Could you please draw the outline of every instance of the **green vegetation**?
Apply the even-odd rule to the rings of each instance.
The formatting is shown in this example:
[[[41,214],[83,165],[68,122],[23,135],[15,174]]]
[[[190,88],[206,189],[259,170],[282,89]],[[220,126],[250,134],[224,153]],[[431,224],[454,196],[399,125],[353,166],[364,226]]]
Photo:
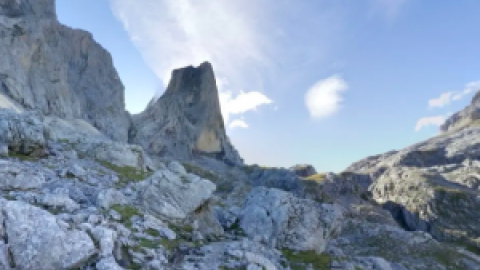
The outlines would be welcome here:
[[[146,229],[145,232],[146,233],[150,235],[151,236],[155,237],[159,237],[160,235],[160,233],[156,230],[149,228],[150,229]]]
[[[138,182],[143,180],[151,176],[153,172],[149,172],[137,169],[137,168],[129,166],[119,166],[103,160],[97,160],[101,165],[117,173],[120,179],[119,183],[117,184],[122,185],[124,185],[130,182]]]
[[[22,161],[26,161],[35,162],[39,160],[39,158],[38,157],[34,157],[27,155],[19,153],[13,151],[9,151],[8,156],[12,158],[16,158]]]
[[[216,174],[208,170],[202,168],[198,166],[190,164],[191,163],[182,163],[182,164],[187,172],[193,174],[194,174],[203,178],[208,179],[215,183],[217,183],[220,179],[220,177]]]
[[[140,211],[136,208],[132,206],[124,205],[115,205],[111,207],[113,208],[112,209],[119,213],[122,217],[122,218],[121,222],[125,224],[128,228],[131,228],[132,224],[131,223],[131,217],[137,215],[137,216],[141,216],[141,215]]]
[[[303,178],[304,180],[313,181],[317,183],[319,183],[323,182],[325,178],[325,174],[320,173],[318,174],[312,175],[308,177]]]
[[[309,264],[312,266],[314,270],[328,270],[330,264],[332,260],[328,254],[319,254],[314,251],[296,251],[285,249],[283,249],[282,252],[286,259],[290,262],[290,266],[292,270],[304,270],[308,269]]]

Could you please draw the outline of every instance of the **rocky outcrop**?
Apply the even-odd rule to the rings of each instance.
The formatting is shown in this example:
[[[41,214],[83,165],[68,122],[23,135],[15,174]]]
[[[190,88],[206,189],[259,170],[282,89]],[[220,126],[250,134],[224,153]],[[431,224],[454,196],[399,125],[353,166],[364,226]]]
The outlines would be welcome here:
[[[308,164],[298,164],[294,166],[289,169],[292,170],[296,174],[301,177],[308,177],[317,174],[316,170],[315,169],[312,165]]]
[[[452,115],[441,125],[440,130],[443,132],[453,131],[457,130],[474,125],[480,125],[480,92],[477,92],[475,96],[473,97],[469,106],[458,112]]]
[[[198,155],[206,155],[220,159],[231,165],[239,165],[244,163],[237,152],[231,144],[226,134],[223,119],[220,108],[218,93],[213,69],[210,63],[204,63],[197,67],[191,66],[173,71],[171,80],[166,91],[157,101],[150,104],[143,113],[133,116],[133,126],[131,136],[131,142],[141,145],[151,153],[158,155],[170,156],[180,159],[189,159]]]
[[[148,179],[138,184],[139,196],[141,203],[145,209],[157,215],[175,219],[183,219],[190,215],[210,198],[216,188],[215,184],[208,180],[192,174],[187,174],[183,167],[178,162],[171,162],[168,167],[157,171]]]
[[[64,118],[77,118],[86,120],[109,137],[115,140],[126,142],[129,123],[129,116],[125,110],[124,97],[124,88],[113,65],[110,54],[95,42],[91,34],[80,30],[75,30],[60,24],[56,16],[54,0],[1,0],[0,5],[0,54],[3,58],[0,62],[0,107],[6,107],[16,110],[37,110],[46,115],[52,115]]]
[[[240,215],[240,226],[248,236],[273,247],[282,248],[287,248],[295,250],[314,250],[318,252],[323,252],[328,241],[340,230],[341,226],[342,211],[337,205],[329,204],[320,204],[310,200],[296,198],[290,193],[276,189],[271,189],[260,187],[253,190],[247,199]]]
[[[62,228],[56,218],[52,215],[44,210],[42,210],[24,203],[16,202],[2,202],[2,226],[1,230],[4,235],[3,239],[8,239],[8,253],[12,256],[11,261],[14,262],[14,269],[35,270],[66,269],[70,269],[82,266],[96,253],[95,245],[90,237],[84,232]]]
[[[382,205],[392,213],[401,226],[408,230],[420,230],[428,232],[438,240],[455,242],[460,245],[479,248],[480,244],[477,240],[480,236],[480,228],[477,221],[480,217],[477,210],[480,205],[478,200],[480,181],[480,164],[478,160],[480,156],[480,127],[470,126],[443,134],[401,150],[371,157],[355,163],[347,169],[348,174],[362,175],[369,178],[370,184],[368,188],[374,200]]]

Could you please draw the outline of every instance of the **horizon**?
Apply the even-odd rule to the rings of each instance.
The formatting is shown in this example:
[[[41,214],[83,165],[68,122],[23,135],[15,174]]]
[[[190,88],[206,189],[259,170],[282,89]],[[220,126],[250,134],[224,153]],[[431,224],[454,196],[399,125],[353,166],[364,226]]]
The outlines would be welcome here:
[[[59,0],[56,7],[59,20],[66,25],[91,32],[96,40],[111,53],[116,68],[125,87],[126,109],[132,113],[140,113],[152,98],[165,90],[172,70],[186,66],[197,66],[205,60],[213,64],[227,133],[234,145],[246,162],[273,167],[290,167],[296,164],[311,164],[320,172],[340,172],[351,164],[366,157],[405,147],[438,134],[438,128],[448,116],[466,106],[480,86],[479,77],[475,70],[480,69],[480,63],[474,59],[479,39],[468,32],[468,27],[480,21],[475,15],[475,7],[480,7],[480,3],[469,1],[458,3],[445,2],[429,5],[424,1],[402,0],[338,1],[334,3],[326,1],[294,3],[287,0],[277,2],[245,0],[236,2],[199,2],[165,0],[140,4],[127,0],[108,0],[63,1]]]

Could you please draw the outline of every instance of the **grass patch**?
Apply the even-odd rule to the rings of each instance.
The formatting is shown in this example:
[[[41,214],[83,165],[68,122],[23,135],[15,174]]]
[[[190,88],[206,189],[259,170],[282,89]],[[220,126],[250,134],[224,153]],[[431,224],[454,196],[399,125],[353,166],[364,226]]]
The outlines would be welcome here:
[[[137,168],[129,166],[119,166],[103,160],[97,160],[101,165],[115,172],[119,175],[120,180],[119,185],[123,185],[128,183],[131,182],[138,182],[143,180],[151,176],[153,173],[137,169]]]
[[[145,229],[145,233],[149,234],[151,236],[155,237],[159,237],[160,235],[160,233],[156,230],[150,228],[146,230]]]
[[[320,174],[315,174],[304,178],[302,179],[309,181],[313,181],[317,183],[322,183],[325,179],[325,174],[318,173]]]
[[[294,251],[286,249],[283,249],[282,252],[286,259],[290,262],[290,266],[292,270],[304,270],[308,269],[308,265],[310,264],[314,270],[328,270],[332,260],[328,254],[318,254],[314,251]]]
[[[11,151],[9,151],[8,156],[12,158],[16,158],[22,161],[26,161],[35,162],[39,160],[39,158],[38,157],[34,157],[27,155]]]
[[[131,223],[131,217],[137,215],[137,216],[141,216],[141,215],[140,211],[136,208],[131,206],[125,205],[115,205],[111,207],[111,208],[117,212],[122,216],[121,222],[125,224],[128,228],[131,228],[132,224]]]

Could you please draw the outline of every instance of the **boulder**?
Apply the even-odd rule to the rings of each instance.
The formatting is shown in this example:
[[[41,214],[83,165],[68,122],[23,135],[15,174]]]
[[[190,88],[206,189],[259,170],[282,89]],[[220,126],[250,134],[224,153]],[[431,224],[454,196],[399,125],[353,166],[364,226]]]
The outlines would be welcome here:
[[[17,269],[30,270],[70,269],[83,266],[96,252],[95,246],[91,238],[84,232],[66,229],[60,226],[55,216],[46,211],[22,202],[7,201],[2,201],[3,227],[4,238],[8,240],[9,250]]]
[[[44,131],[42,122],[44,117],[35,112],[31,112],[17,113],[11,110],[0,109],[0,139],[1,143],[7,145],[9,150],[13,152],[25,155],[37,156],[41,156],[45,155],[46,146],[46,142],[43,131]]]
[[[302,199],[298,198],[287,192],[272,188],[258,187],[251,191],[244,205],[240,215],[240,226],[249,237],[274,247],[279,248],[286,248],[294,250],[314,250],[318,252],[323,252],[327,243],[340,229],[342,216],[342,212],[338,205],[330,204],[320,204],[310,200]]]
[[[197,209],[211,197],[216,188],[215,184],[208,180],[204,179],[192,174],[184,174],[172,171],[166,168],[157,171],[150,177],[137,185],[139,192],[138,196],[142,205],[146,210],[158,215],[170,218],[183,219]],[[181,166],[180,164],[175,164],[176,167]]]

